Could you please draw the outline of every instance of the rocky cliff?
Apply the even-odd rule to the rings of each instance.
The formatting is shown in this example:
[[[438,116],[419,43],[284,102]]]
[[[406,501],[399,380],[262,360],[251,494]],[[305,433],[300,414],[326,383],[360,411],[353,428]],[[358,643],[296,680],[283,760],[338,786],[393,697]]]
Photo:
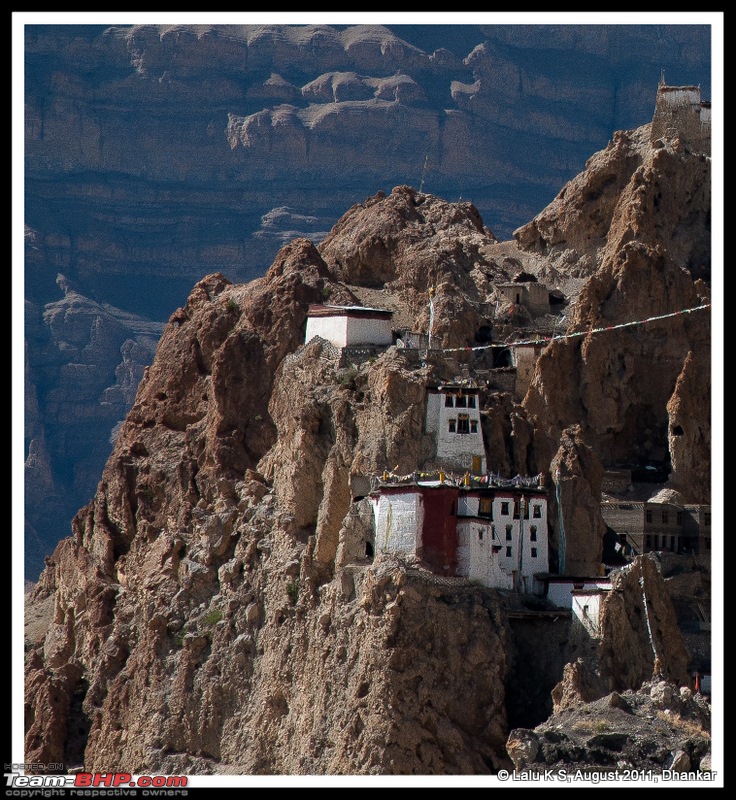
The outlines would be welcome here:
[[[565,770],[568,775],[576,772],[605,774],[628,769],[660,774],[666,769],[676,773],[710,769],[711,745],[711,699],[697,691],[689,672],[693,661],[679,628],[672,600],[672,578],[665,580],[663,567],[657,554],[649,554],[610,574],[612,590],[605,595],[600,610],[598,633],[593,637],[576,621],[570,631],[568,658],[561,681],[552,689],[553,714],[535,729],[517,728],[510,732],[506,749],[518,772]],[[698,578],[698,573],[685,573],[689,581]]]
[[[558,269],[540,253],[497,241],[472,203],[451,203],[402,185],[351,207],[320,245],[299,237],[281,249],[264,277],[238,285],[216,272],[198,282],[185,304],[171,316],[117,438],[93,499],[74,519],[73,536],[60,542],[31,596],[31,607],[53,606],[48,631],[29,640],[26,667],[26,761],[80,764],[93,771],[124,767],[132,772],[300,774],[482,774],[511,766],[505,739],[521,704],[508,695],[519,687],[530,644],[510,621],[536,607],[519,609],[519,599],[460,580],[438,579],[410,562],[374,554],[370,544],[371,511],[356,486],[383,469],[410,471],[432,463],[423,421],[425,388],[470,369],[493,368],[491,349],[465,351],[494,320],[486,316],[497,286],[528,270]],[[544,366],[559,359],[555,342],[542,354],[523,404],[507,391],[483,391],[481,406],[488,443],[489,468],[550,475],[560,503],[569,562],[580,569],[600,563],[602,524],[598,504],[606,439],[585,415],[575,427],[558,412],[551,420],[539,410],[544,389],[549,413],[570,403],[562,388],[574,379]],[[419,356],[397,346],[346,367],[336,349],[319,340],[303,343],[308,305],[315,302],[366,303],[393,308],[398,325],[426,331],[428,287],[435,286],[436,345],[462,349]],[[652,673],[637,576],[625,578],[613,598],[601,646],[583,662],[591,685],[634,689]],[[668,628],[675,618],[669,598],[652,573],[647,582],[661,660],[674,680],[687,681],[688,653]],[[656,245],[629,239],[591,271],[572,314],[591,320],[592,298],[609,286],[608,302],[617,309],[616,269],[628,247]],[[683,268],[665,281],[670,307],[694,301],[694,277]],[[707,338],[693,334],[666,343],[674,364],[706,346]],[[676,269],[664,259],[637,261],[645,287]],[[562,678],[559,652],[544,655],[546,685]],[[637,453],[637,426],[616,439],[621,453]],[[634,215],[639,196],[621,190],[618,213]],[[636,355],[654,364],[662,351],[643,343]],[[682,171],[701,169],[699,159],[673,159]],[[553,522],[553,555],[559,551],[561,529]],[[690,454],[683,447],[677,462],[685,475]],[[500,320],[500,331],[520,332],[513,320]],[[635,662],[621,662],[621,652],[638,654]],[[699,394],[690,392],[687,399],[695,411]],[[555,629],[562,647],[572,644]]]
[[[365,471],[378,468],[416,429],[416,421],[396,413],[422,384],[406,370],[399,356],[385,355],[348,383],[340,382],[338,364],[314,342],[285,360],[300,345],[306,309],[331,281],[325,262],[310,242],[299,239],[282,251],[263,281],[236,287],[217,274],[202,280],[168,324],[152,367],[147,372],[103,474],[95,500],[75,518],[74,537],[61,542],[34,592],[37,601],[53,592],[54,614],[42,647],[29,651],[27,676],[28,754],[46,760],[81,761],[92,770],[125,763],[156,771],[278,773],[485,773],[506,762],[504,693],[506,624],[496,593],[468,586],[445,588],[391,560],[348,557],[358,531],[349,518],[349,477],[353,460]]]
[[[649,780],[666,772],[672,780],[712,781],[716,777],[702,774],[711,772],[711,708],[707,699],[688,688],[657,677],[644,683],[638,691],[613,692],[602,698],[556,714],[536,729],[516,729],[511,732],[507,746],[516,771],[529,780],[543,780],[546,773],[552,780],[588,779],[601,785],[626,785],[624,781]]]
[[[690,686],[692,682],[688,671],[691,659],[681,634],[671,596],[652,553],[637,558],[629,565],[611,573],[611,591],[606,594],[601,605],[598,636],[592,638],[579,626],[574,626],[570,639],[570,662],[565,666],[562,680],[552,691],[555,714],[566,708],[599,699],[610,691],[637,689],[653,675],[681,686]],[[628,642],[625,651],[619,647],[622,641]]]
[[[155,323],[155,333],[203,274],[220,272],[236,283],[262,275],[281,246],[302,235],[318,243],[355,201],[406,182],[452,199],[469,198],[501,240],[546,205],[562,183],[578,173],[588,155],[606,144],[612,130],[633,128],[651,118],[656,82],[663,67],[671,83],[700,81],[709,96],[710,29],[699,25],[556,26],[390,25],[29,25],[25,26],[25,210],[28,227],[25,280],[28,303],[28,396],[33,406],[27,438],[29,578],[35,579],[43,556],[68,529],[72,511],[87,502],[111,445],[103,446],[133,400],[112,409],[108,395],[120,395],[114,366],[131,364],[136,379],[151,356],[150,342],[123,356],[118,349],[133,336],[119,334],[109,351],[97,344],[79,359],[48,316],[62,298],[55,280],[62,272],[79,297]],[[96,371],[95,389],[79,397],[69,385],[69,372]]]
[[[649,142],[648,125],[636,131],[617,134],[606,149],[589,160],[586,171],[568,184],[542,214],[514,233],[520,249],[545,255],[548,267],[561,272],[592,270],[570,314],[568,334],[608,328],[635,320],[646,320],[646,324],[553,342],[543,352],[524,404],[540,434],[535,443],[544,462],[554,450],[562,430],[571,424],[582,423],[587,440],[604,464],[678,464],[679,443],[687,441],[689,455],[710,463],[709,411],[705,403],[696,411],[690,404],[700,391],[707,393],[710,356],[710,319],[708,311],[690,314],[678,312],[710,303],[710,159],[702,153],[689,151],[679,140]],[[709,502],[708,469],[695,476],[680,463],[672,475],[672,483],[683,491],[687,502]],[[679,411],[688,405],[693,412],[688,418]]]

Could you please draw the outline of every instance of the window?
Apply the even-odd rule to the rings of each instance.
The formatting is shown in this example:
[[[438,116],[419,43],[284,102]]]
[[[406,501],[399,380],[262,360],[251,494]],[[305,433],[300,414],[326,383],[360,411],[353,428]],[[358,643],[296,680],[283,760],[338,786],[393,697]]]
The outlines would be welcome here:
[[[537,519],[541,519],[541,505],[535,504],[533,507],[533,517]]]
[[[662,510],[662,523],[664,524],[668,524],[669,520],[669,518],[668,511],[667,511]]]
[[[457,429],[457,434],[466,434],[470,433],[469,419],[467,415],[462,414],[458,416]]]
[[[678,511],[676,515],[676,519],[677,525],[682,525],[683,523],[683,513]]]
[[[453,396],[448,394],[446,395],[445,396],[445,407],[453,407]]]
[[[506,549],[506,555],[507,557],[511,557],[512,555],[512,550],[511,546],[507,546]]]
[[[530,541],[534,541],[535,543],[537,540],[537,526],[532,525],[530,529]]]
[[[478,539],[479,541],[483,541],[483,531],[484,530],[480,529],[478,531]]]
[[[469,395],[467,398],[467,407],[470,408],[476,408],[476,396],[474,395]]]
[[[514,519],[519,519],[520,517],[520,502],[521,501],[517,500],[514,503]]]
[[[536,558],[537,556],[537,549],[538,548],[535,547],[531,548],[531,556],[532,558]]]
[[[506,540],[511,542],[512,538],[512,526],[510,525],[506,525]]]
[[[650,535],[645,536],[645,547],[646,551],[650,551],[652,548],[652,538],[654,538]]]
[[[488,497],[480,498],[479,505],[479,516],[492,516],[492,499]]]
[[[479,433],[478,432],[478,421],[476,420],[470,420],[470,433],[475,434]]]
[[[450,433],[455,433],[456,431],[456,420],[454,419],[450,419],[449,421],[448,428]]]
[[[645,513],[645,520],[648,524],[652,522],[652,511],[648,509]]]
[[[457,395],[455,399],[455,406],[459,408],[465,408],[467,405],[466,401],[466,397],[461,395]]]
[[[508,515],[509,513],[509,502],[502,502],[501,505],[501,514],[504,515]]]

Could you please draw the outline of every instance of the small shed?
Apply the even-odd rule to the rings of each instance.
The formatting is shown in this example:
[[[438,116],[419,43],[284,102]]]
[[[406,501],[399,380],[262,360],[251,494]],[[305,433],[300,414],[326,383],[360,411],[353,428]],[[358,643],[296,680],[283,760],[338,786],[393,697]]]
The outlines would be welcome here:
[[[549,291],[546,286],[535,281],[528,281],[500,283],[496,285],[497,291],[506,301],[515,305],[524,305],[534,314],[549,313],[550,298]]]

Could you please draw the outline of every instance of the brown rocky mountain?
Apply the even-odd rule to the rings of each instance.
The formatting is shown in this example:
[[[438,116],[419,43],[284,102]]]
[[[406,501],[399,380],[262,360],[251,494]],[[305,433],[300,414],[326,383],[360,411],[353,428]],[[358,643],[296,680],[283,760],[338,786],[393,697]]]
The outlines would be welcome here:
[[[298,237],[280,250],[264,277],[240,285],[215,272],[197,282],[185,305],[172,315],[122,426],[92,502],[76,514],[72,536],[59,543],[30,598],[30,609],[53,606],[44,636],[35,618],[26,653],[26,760],[136,772],[266,774],[485,774],[512,767],[519,755],[507,735],[618,691],[622,696],[661,674],[682,698],[681,717],[697,714],[686,691],[694,658],[681,635],[667,583],[654,560],[643,556],[613,575],[595,638],[583,639],[568,615],[549,611],[542,599],[434,575],[412,562],[369,549],[373,514],[363,486],[383,470],[406,472],[438,466],[423,427],[427,387],[494,368],[493,348],[467,350],[479,342],[561,329],[559,311],[506,313],[503,287],[537,282],[565,293],[568,334],[699,305],[707,289],[708,172],[709,161],[676,137],[652,141],[647,126],[617,137],[513,242],[498,242],[475,207],[400,186],[351,207],[319,245]],[[600,568],[605,530],[599,507],[603,471],[615,461],[665,460],[672,440],[673,479],[684,496],[706,501],[707,485],[686,482],[698,469],[707,473],[708,399],[695,376],[709,349],[707,311],[638,326],[635,335],[614,331],[551,342],[537,360],[525,398],[489,385],[480,395],[489,471],[542,475],[550,488],[551,563],[559,565],[564,532],[567,575]],[[377,305],[393,310],[396,328],[427,331],[429,287],[435,288],[435,347],[422,358],[415,349],[392,346],[353,363],[322,339],[303,340],[310,303]],[[609,232],[596,233],[600,197],[585,193],[614,162]],[[570,242],[560,256],[566,220],[593,218],[589,245]],[[682,748],[702,765],[708,744],[676,742],[651,763],[666,767]],[[528,733],[541,753],[549,734]],[[344,91],[364,91],[347,78]]]
[[[568,184],[544,212],[514,234],[521,248],[544,254],[552,269],[566,270],[565,264],[590,264],[596,273],[585,284],[569,317],[570,333],[667,315],[710,302],[710,158],[702,152],[693,151],[681,140],[652,142],[650,125],[629,134],[619,133],[605,150],[589,160],[586,171]],[[691,472],[676,459],[686,449],[693,463],[710,463],[709,400],[689,416],[677,413],[699,390],[708,395],[711,344],[708,313],[673,316],[636,327],[552,343],[544,352],[524,404],[540,434],[545,431],[551,441],[545,446],[541,435],[535,441],[544,462],[555,447],[561,430],[574,422],[583,425],[587,439],[605,464],[661,462],[673,451],[672,487],[682,490],[688,502],[710,502],[709,471]],[[678,450],[681,436],[688,443]]]
[[[601,615],[601,633],[596,642],[575,627],[570,634],[568,657],[560,682],[552,689],[553,714],[534,729],[518,728],[510,732],[506,747],[515,769],[520,773],[544,775],[545,770],[564,771],[570,776],[580,771],[614,779],[614,771],[623,777],[628,769],[631,780],[649,774],[710,771],[711,739],[711,708],[708,696],[692,691],[688,673],[688,651],[677,623],[671,599],[673,593],[656,555],[637,558],[630,566],[612,573],[615,590],[606,597]],[[648,615],[649,626],[643,629],[631,621]],[[659,660],[651,661],[655,649]]]
[[[563,710],[533,730],[517,729],[511,732],[507,748],[521,779],[572,781],[578,776],[584,776],[601,785],[626,785],[621,781],[653,780],[652,776],[668,773],[671,781],[701,774],[700,783],[711,779],[711,708],[706,698],[672,682],[654,676],[637,691],[613,692],[601,699]]]
[[[280,247],[301,236],[321,242],[347,207],[378,190],[408,183],[449,199],[469,198],[500,240],[547,205],[564,182],[580,171],[588,155],[604,146],[612,130],[633,128],[650,119],[655,85],[663,68],[671,83],[702,81],[704,98],[710,93],[710,28],[706,25],[192,25],[126,25],[34,24],[25,25],[25,211],[28,227],[25,286],[28,303],[28,385],[36,403],[27,435],[28,535],[28,577],[36,580],[42,559],[68,531],[73,510],[88,502],[110,448],[109,439],[133,400],[113,410],[106,395],[117,392],[114,365],[125,363],[116,340],[112,352],[99,350],[96,390],[77,398],[65,376],[92,366],[87,355],[79,360],[49,323],[47,311],[62,300],[56,277],[62,272],[80,297],[162,325],[202,275],[220,272],[237,284],[264,274]],[[137,375],[151,354],[135,356]],[[59,415],[59,402],[74,413]]]

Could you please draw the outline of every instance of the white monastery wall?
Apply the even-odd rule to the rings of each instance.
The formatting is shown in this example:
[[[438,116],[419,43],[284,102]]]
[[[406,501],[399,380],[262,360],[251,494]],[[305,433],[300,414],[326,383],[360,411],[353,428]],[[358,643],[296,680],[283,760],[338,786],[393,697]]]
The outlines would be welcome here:
[[[357,317],[347,317],[347,323],[346,346],[351,346],[365,344],[372,344],[382,346],[389,346],[393,344],[393,338],[390,319],[367,318]]]
[[[410,554],[415,553],[420,542],[424,510],[421,492],[412,492],[383,494],[373,503],[375,522],[375,545],[378,552]]]
[[[337,347],[343,347],[347,346],[347,317],[343,316],[329,316],[327,317],[308,317],[305,338],[305,342],[309,342],[313,337],[318,336],[332,343]]]

